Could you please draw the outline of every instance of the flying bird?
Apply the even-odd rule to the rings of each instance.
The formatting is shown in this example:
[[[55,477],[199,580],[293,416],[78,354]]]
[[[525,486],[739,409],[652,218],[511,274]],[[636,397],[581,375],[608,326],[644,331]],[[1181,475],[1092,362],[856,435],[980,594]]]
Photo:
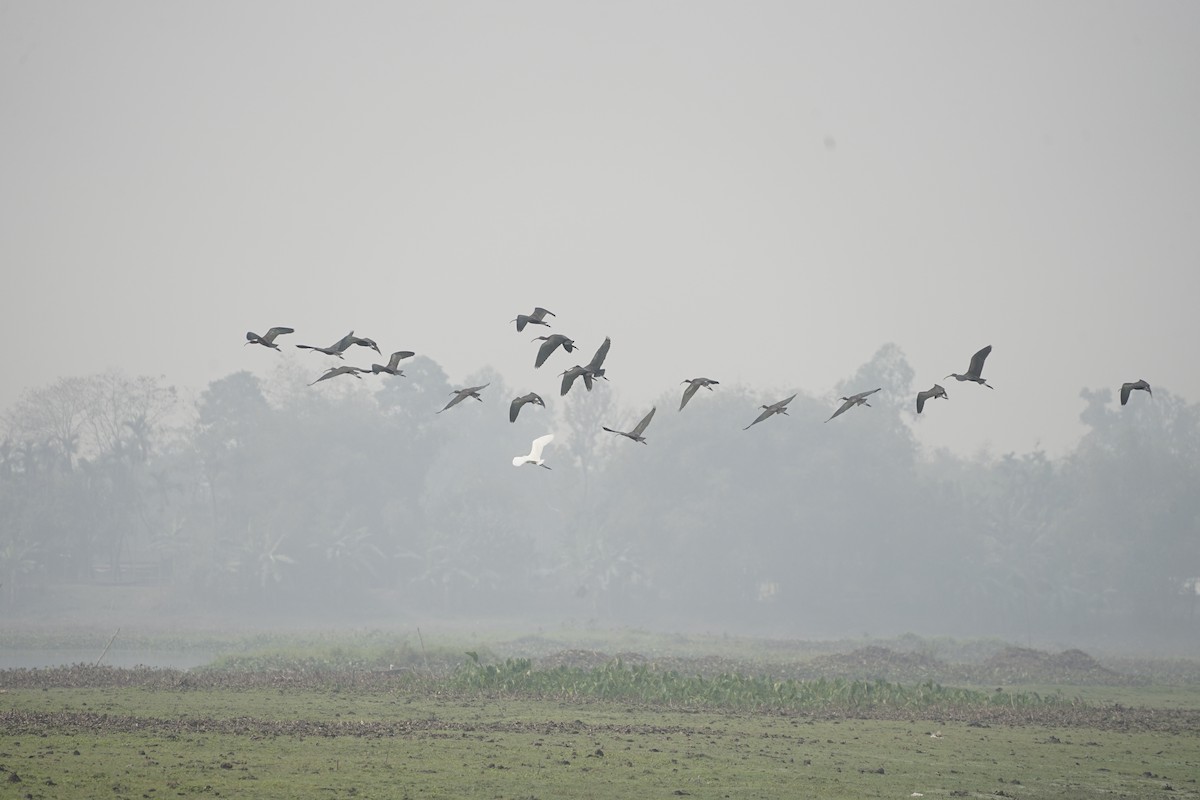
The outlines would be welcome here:
[[[972,356],[968,370],[965,374],[952,373],[945,378],[955,377],[958,381],[972,381],[990,388],[994,388],[982,378],[981,374],[985,361],[992,350],[992,346],[988,345],[977,352]]]
[[[321,347],[306,345],[295,345],[301,349],[308,349],[325,354],[343,358],[344,352],[354,345],[366,346],[380,353],[378,345],[372,339],[355,336],[353,330],[329,347]]]
[[[605,372],[602,366],[609,350],[611,343],[611,339],[607,337],[594,355],[592,360],[585,366],[577,365],[559,374],[563,377],[560,394],[565,395],[570,389],[575,379],[582,376],[587,390],[591,390],[595,378],[604,378]]]
[[[750,424],[743,430],[747,430],[754,425],[776,414],[780,414],[787,415],[786,406],[797,396],[794,394],[788,398],[770,405],[762,405],[763,412]]]
[[[679,408],[681,412],[695,393],[702,387],[706,388],[712,391],[712,385],[718,385],[719,381],[714,380],[702,377],[690,379],[680,382],[690,384],[684,391]]]
[[[545,407],[543,399],[536,393],[531,392],[527,394],[516,398],[511,402],[509,416],[511,422],[515,422],[520,411],[523,406],[531,403]]]
[[[535,307],[533,313],[528,315],[520,314],[516,319],[511,321],[516,323],[516,328],[518,332],[523,331],[527,324],[543,325],[549,327],[549,323],[544,320],[545,316],[557,316],[543,307]]]
[[[294,333],[294,329],[289,327],[271,327],[265,335],[261,336],[253,332],[246,332],[247,345],[252,344],[258,344],[278,350],[280,349],[278,345],[274,343],[275,338],[281,335]]]
[[[539,348],[535,361],[535,368],[540,368],[557,347],[561,346],[568,353],[573,352],[575,345],[574,341],[562,334],[551,334],[553,335],[535,337],[533,341],[543,340],[543,344]]]
[[[922,413],[926,400],[939,398],[948,399],[948,395],[943,387],[935,383],[931,389],[917,393],[916,402],[917,414]]]
[[[1152,397],[1152,391],[1150,386],[1143,378],[1135,382],[1127,382],[1122,385],[1120,392],[1120,399],[1122,407],[1126,404],[1132,391],[1137,390],[1144,390]]]
[[[591,387],[591,377],[586,368],[577,365],[559,374],[562,378],[560,390],[560,396],[564,396],[568,393],[574,382],[578,377],[582,376],[589,391]]]
[[[416,354],[412,351],[398,351],[391,354],[387,365],[372,364],[370,371],[374,374],[385,373],[396,376],[404,376],[403,370],[398,369],[398,365],[401,360],[412,357]]]
[[[586,366],[587,370],[593,378],[601,378],[605,376],[605,371],[602,367],[611,346],[611,339],[607,336],[602,345],[598,348],[591,361]]]
[[[545,468],[552,469],[544,463],[542,456],[543,449],[554,439],[554,434],[547,434],[533,440],[530,453],[525,456],[517,456],[512,459],[512,463],[515,467],[519,467],[528,464]]]
[[[468,397],[472,397],[482,402],[482,399],[477,392],[487,387],[490,383],[479,386],[469,387],[450,392],[455,395],[447,404],[445,407],[436,413],[440,413],[456,405]]]
[[[849,396],[844,396],[840,399],[845,402],[824,422],[827,422],[853,407],[859,405],[864,405],[871,407],[866,398],[875,393],[881,390],[881,387],[876,389],[862,392]]]
[[[327,347],[321,347],[301,344],[295,345],[299,349],[307,349],[340,358],[344,358],[343,352],[349,345],[343,345],[348,339],[353,338],[353,330],[349,334],[333,344]]]
[[[360,373],[370,372],[369,370],[352,366],[330,367],[319,379],[307,385],[312,386],[319,382],[345,374],[354,376],[356,378],[361,379]]]
[[[634,427],[632,431],[626,432],[616,430],[602,426],[605,431],[617,434],[629,438],[635,442],[646,443],[643,433],[650,423],[657,409],[652,407],[651,411]]]
[[[339,352],[344,352],[352,346],[356,345],[368,347],[381,354],[378,345],[374,340],[367,338],[354,336],[352,331],[332,347]]]
[[[332,347],[323,347],[304,345],[296,345],[297,348],[302,349],[309,349],[321,353],[339,358],[344,358],[343,353],[340,351]]]

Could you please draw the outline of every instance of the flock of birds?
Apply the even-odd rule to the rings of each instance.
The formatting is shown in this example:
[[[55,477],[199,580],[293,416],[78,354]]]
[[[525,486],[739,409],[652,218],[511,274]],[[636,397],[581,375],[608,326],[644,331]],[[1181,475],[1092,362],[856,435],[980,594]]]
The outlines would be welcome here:
[[[575,365],[561,373],[560,395],[564,397],[581,377],[587,391],[591,391],[596,380],[606,379],[604,366],[612,341],[606,337],[587,365]],[[374,364],[367,368],[344,365],[330,367],[308,386],[343,375],[350,375],[359,379],[366,373],[405,377],[399,362],[416,354],[412,351],[393,351],[386,365]],[[342,359],[352,346],[363,346],[383,355],[374,339],[356,336],[352,331],[328,347],[300,344],[295,347]],[[534,367],[539,369],[559,347],[569,354],[577,348],[573,339],[558,333],[535,337],[532,341],[542,341],[535,356]],[[988,344],[974,354],[965,373],[952,373],[946,376],[962,382],[971,382],[994,389],[982,376],[985,362],[993,347]],[[545,447],[555,439],[552,433],[534,439],[529,454],[512,458],[513,466],[532,465],[550,469],[542,456]],[[264,336],[251,331],[246,333],[247,345],[256,344],[278,350],[277,337],[295,332],[291,327],[271,327]],[[529,325],[551,326],[545,318],[557,316],[545,308],[535,307],[532,313],[518,315],[512,322],[520,333]],[[839,398],[842,402],[825,423],[859,405],[870,407],[868,397],[880,391],[881,387]],[[603,430],[646,444],[645,432],[657,410],[653,407],[630,431],[623,431],[603,426]],[[687,385],[678,408],[681,412],[700,388],[711,389],[720,382],[704,376],[681,381]],[[788,415],[787,407],[797,394],[774,403],[761,406],[762,411],[744,430],[776,415]],[[509,411],[510,422],[515,422],[522,408],[530,404],[546,407],[542,397],[533,391],[512,399]],[[439,414],[470,398],[483,402],[480,392],[490,384],[452,390],[452,397]],[[916,412],[921,415],[928,400],[949,398],[946,390],[936,383],[929,389],[916,394]],[[1151,386],[1144,380],[1123,383],[1120,392],[1121,406],[1127,405],[1131,392],[1141,390],[1152,396]]]

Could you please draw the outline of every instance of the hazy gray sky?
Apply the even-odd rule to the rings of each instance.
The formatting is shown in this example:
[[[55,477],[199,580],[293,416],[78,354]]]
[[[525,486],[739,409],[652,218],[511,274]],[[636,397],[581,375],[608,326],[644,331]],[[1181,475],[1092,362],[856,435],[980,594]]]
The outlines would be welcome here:
[[[291,343],[330,344],[351,328],[389,350],[412,349],[440,361],[455,382],[491,364],[518,390],[558,395],[549,368],[533,373],[534,346],[507,321],[539,304],[557,313],[553,330],[576,337],[586,353],[610,334],[609,378],[623,403],[639,407],[696,374],[759,388],[767,403],[799,390],[828,396],[886,341],[901,345],[918,376],[913,391],[941,381],[952,395],[916,421],[919,440],[963,452],[1069,448],[1081,433],[1079,390],[1143,377],[1192,401],[1200,400],[1200,373],[1193,361],[1200,277],[1200,5],[1190,2],[572,3],[0,2],[0,259],[5,273],[0,335],[7,344],[0,408],[31,386],[114,367],[196,388],[240,368],[266,375],[277,354],[242,344],[245,330],[292,325]],[[997,391],[941,379],[989,342],[995,349],[984,372]],[[317,375],[327,360],[292,349]]]

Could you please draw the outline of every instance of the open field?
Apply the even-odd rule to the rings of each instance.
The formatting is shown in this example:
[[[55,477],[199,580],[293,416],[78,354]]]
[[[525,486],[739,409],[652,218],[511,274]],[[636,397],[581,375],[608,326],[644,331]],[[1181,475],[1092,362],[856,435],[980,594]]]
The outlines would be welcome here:
[[[1076,651],[1055,655],[1016,648],[987,647],[992,654],[959,663],[872,645],[837,654],[813,647],[798,661],[769,645],[704,655],[690,644],[658,647],[658,658],[627,650],[619,660],[577,647],[555,652],[527,639],[523,646],[534,658],[506,655],[522,645],[495,642],[476,659],[448,649],[411,647],[408,642],[369,637],[316,645],[311,641],[228,655],[213,667],[187,671],[90,667],[0,671],[0,797],[498,797],[502,798],[755,797],[1010,797],[1199,797],[1200,687],[1194,662],[1127,663],[1137,675],[1111,669]],[[948,687],[936,673],[978,669],[989,677],[1005,664],[1032,677],[1028,685]],[[1073,674],[1077,685],[1046,680]],[[787,663],[794,675],[771,674]]]

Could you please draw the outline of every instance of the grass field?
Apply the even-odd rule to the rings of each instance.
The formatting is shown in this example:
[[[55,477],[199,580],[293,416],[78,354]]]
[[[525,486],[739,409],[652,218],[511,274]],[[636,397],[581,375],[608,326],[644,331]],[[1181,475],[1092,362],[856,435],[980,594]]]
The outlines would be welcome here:
[[[189,671],[82,667],[0,671],[0,798],[183,797],[789,798],[940,797],[1076,798],[1111,797],[1200,797],[1200,684],[1113,680],[1108,684],[947,688],[934,681],[889,681],[857,675],[824,676],[835,662],[815,662],[823,676],[813,679],[774,678],[761,674],[761,659],[751,658],[745,671],[692,674],[653,662],[570,666],[551,654],[542,659],[418,652],[403,646],[373,653],[371,659],[403,657],[404,663],[364,663],[364,651],[339,643],[327,651],[307,645],[240,656],[215,668]],[[845,661],[878,672],[881,649]],[[911,660],[897,658],[898,669],[913,669]],[[426,669],[426,661],[457,666]]]

